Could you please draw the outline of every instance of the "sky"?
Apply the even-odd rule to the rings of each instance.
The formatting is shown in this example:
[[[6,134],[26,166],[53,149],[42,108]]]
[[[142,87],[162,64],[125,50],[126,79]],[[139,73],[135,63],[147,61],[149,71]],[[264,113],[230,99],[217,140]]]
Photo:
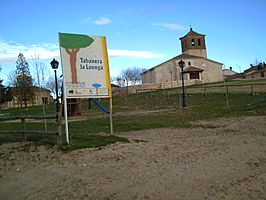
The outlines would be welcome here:
[[[179,38],[185,35],[191,27],[197,32],[206,35],[207,54],[209,59],[223,63],[225,68],[232,67],[234,71],[239,72],[249,68],[250,64],[266,61],[266,39],[265,35],[266,29],[266,0],[192,0],[188,1],[170,0],[136,0],[132,1],[126,0],[103,0],[99,1],[85,0],[77,0],[73,1],[67,0],[0,0],[0,64],[2,68],[0,76],[6,82],[8,73],[16,69],[16,62],[18,54],[22,52],[31,66],[33,56],[37,56],[47,69],[47,77],[52,71],[50,61],[54,58],[60,60],[58,32],[83,34],[99,36],[106,36],[107,42],[111,77],[117,77],[124,68],[135,67],[149,69],[181,53],[181,46]]]

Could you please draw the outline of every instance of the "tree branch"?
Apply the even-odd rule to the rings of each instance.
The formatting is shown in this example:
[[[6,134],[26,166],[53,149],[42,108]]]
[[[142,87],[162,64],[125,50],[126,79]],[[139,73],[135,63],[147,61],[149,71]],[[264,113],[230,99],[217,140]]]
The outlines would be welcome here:
[[[78,47],[77,49],[73,49],[73,52],[75,52],[75,55],[80,49]]]
[[[66,51],[70,56],[72,52],[71,53],[71,49],[65,48]]]

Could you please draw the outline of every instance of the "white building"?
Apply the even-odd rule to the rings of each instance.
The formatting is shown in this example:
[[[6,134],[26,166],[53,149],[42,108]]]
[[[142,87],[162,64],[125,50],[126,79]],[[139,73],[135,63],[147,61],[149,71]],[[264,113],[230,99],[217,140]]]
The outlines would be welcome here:
[[[178,67],[178,62],[182,60],[185,62],[184,73],[184,77],[185,85],[201,84],[202,83],[218,82],[223,80],[223,76],[222,69],[223,64],[221,63],[207,58],[207,53],[205,41],[205,35],[194,32],[191,27],[189,32],[184,36],[180,38],[182,50],[182,54],[176,56],[148,70],[144,71],[141,75],[143,84],[160,83],[162,88],[165,88],[181,86],[181,70],[179,66]]]

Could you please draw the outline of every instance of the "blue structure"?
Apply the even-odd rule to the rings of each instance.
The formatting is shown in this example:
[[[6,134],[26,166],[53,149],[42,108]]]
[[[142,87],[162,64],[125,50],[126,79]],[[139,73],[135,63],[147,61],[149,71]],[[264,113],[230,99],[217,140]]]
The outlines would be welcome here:
[[[110,111],[105,107],[97,100],[93,98],[89,99],[96,104],[100,109],[107,113],[110,113]]]

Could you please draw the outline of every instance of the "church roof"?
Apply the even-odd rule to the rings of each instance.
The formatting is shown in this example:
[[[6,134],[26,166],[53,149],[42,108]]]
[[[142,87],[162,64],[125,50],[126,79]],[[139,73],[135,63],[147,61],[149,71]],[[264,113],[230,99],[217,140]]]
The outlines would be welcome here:
[[[143,74],[149,71],[153,70],[158,67],[167,62],[172,61],[183,59],[201,59],[209,61],[215,63],[222,65],[223,65],[222,63],[209,59],[202,57],[192,55],[186,54],[181,54],[179,55],[178,55],[168,60],[153,67],[141,73],[142,74]]]
[[[184,36],[179,38],[180,40],[188,36],[206,36],[204,34],[200,34],[192,30],[194,29],[190,28],[190,31]]]
[[[205,70],[192,66],[190,66],[184,70],[184,73],[195,72],[202,72]]]
[[[197,59],[201,59],[208,60],[208,61],[223,65],[224,64],[210,59],[198,56],[191,55],[187,54],[180,54],[180,55],[173,57],[175,58],[170,59],[170,60],[174,59],[172,60],[176,59],[175,60],[184,58],[185,59],[189,59],[191,58],[194,59],[192,58]]]

